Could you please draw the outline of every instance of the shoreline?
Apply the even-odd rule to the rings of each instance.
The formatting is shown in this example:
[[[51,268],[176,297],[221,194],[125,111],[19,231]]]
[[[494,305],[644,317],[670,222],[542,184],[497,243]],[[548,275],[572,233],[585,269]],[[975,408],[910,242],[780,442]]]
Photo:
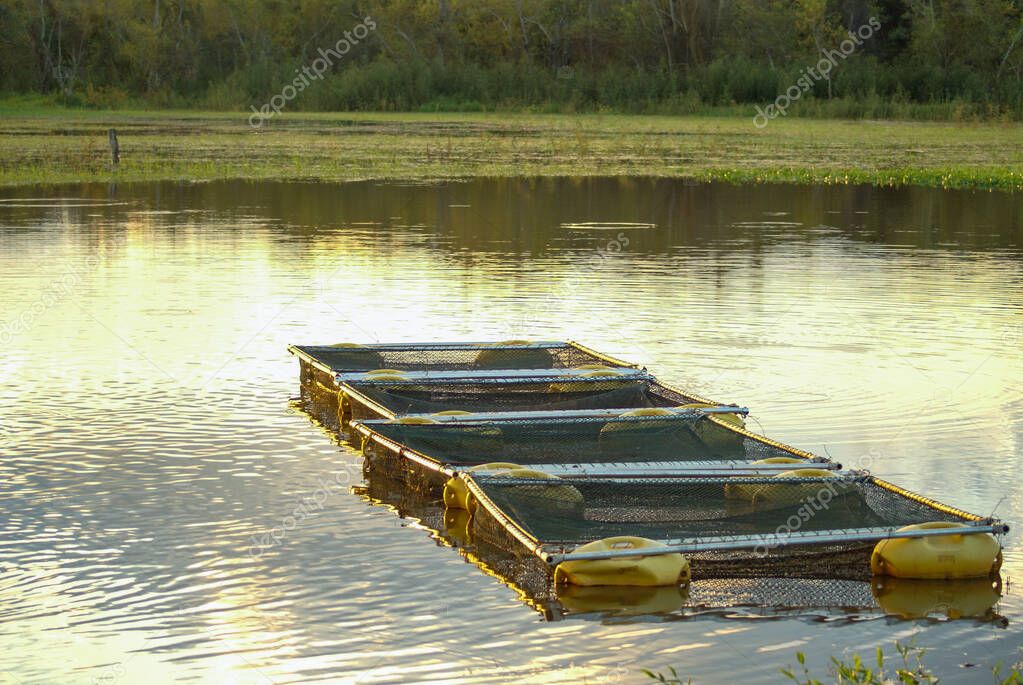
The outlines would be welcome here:
[[[480,177],[619,176],[678,178],[702,182],[855,185],[1013,191],[1023,190],[1023,124],[814,119],[779,119],[758,130],[748,117],[582,114],[287,113],[261,130],[251,129],[242,113],[175,111],[135,112],[5,107],[0,103],[0,187],[98,182],[261,180],[317,182],[453,180]],[[122,161],[116,170],[111,166],[106,129],[118,129]]]

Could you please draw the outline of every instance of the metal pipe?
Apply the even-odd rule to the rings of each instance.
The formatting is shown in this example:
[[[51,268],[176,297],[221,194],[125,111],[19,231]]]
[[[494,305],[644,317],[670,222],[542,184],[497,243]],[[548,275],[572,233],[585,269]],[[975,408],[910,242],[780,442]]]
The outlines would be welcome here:
[[[512,344],[488,342],[440,342],[418,343],[370,343],[361,345],[352,349],[357,352],[361,350],[386,351],[437,351],[475,349],[545,349],[569,347],[569,343],[562,341],[537,341],[518,344]],[[300,347],[322,350],[335,350],[347,348],[338,348],[328,345],[304,345]]]
[[[702,409],[684,409],[677,407],[664,407],[670,414],[650,416],[625,416],[621,415],[636,410],[628,407],[604,409],[515,411],[470,413],[462,415],[410,414],[402,416],[407,417],[412,416],[429,418],[437,424],[444,423],[470,424],[475,423],[499,424],[504,423],[585,423],[602,421],[625,422],[646,422],[678,420],[680,418],[693,418],[706,414],[740,414],[744,416],[749,414],[749,408],[735,405],[721,405]],[[363,420],[366,425],[388,424],[394,421],[381,419]],[[427,427],[432,424],[419,424]]]
[[[704,474],[712,476],[719,474],[726,474],[730,476],[751,476],[768,475],[803,467],[807,464],[755,464],[751,461],[727,460],[694,460],[692,461],[659,461],[604,464],[596,463],[553,463],[529,465],[530,469],[544,472],[566,478],[579,477],[603,477],[630,478],[671,477],[675,475],[694,476]],[[842,465],[835,463],[815,463],[812,467],[824,470],[840,471]]]
[[[400,378],[381,378],[377,375],[362,371],[337,373],[334,378],[338,384],[351,383],[376,385],[439,384],[490,384],[569,382],[598,382],[640,380],[651,381],[656,379],[646,371],[621,367],[606,376],[593,376],[594,371],[583,369],[556,369],[546,370],[524,369],[497,370],[431,371],[400,371]]]
[[[848,470],[833,475],[804,477],[800,476],[780,477],[780,474],[759,476],[736,476],[728,477],[717,474],[700,475],[695,473],[688,477],[659,478],[648,476],[639,477],[650,483],[678,486],[680,488],[702,485],[720,486],[732,484],[781,486],[789,485],[802,486],[817,484],[825,485],[846,486],[871,482],[871,476],[863,471]],[[473,479],[485,485],[498,487],[531,486],[546,488],[557,485],[553,481],[522,476],[509,476],[502,473],[496,474],[473,475]],[[633,480],[626,476],[616,475],[581,475],[573,479],[578,483],[585,482],[604,485]]]
[[[875,542],[888,539],[917,538],[989,533],[999,535],[1008,532],[1008,526],[1000,522],[949,529],[928,529],[901,531],[895,528],[868,528],[815,532],[798,532],[780,536],[771,534],[723,537],[712,540],[683,542],[670,541],[665,547],[656,549],[629,549],[574,553],[542,553],[541,557],[548,563],[555,564],[565,561],[588,560],[652,556],[673,553],[697,553],[702,552],[748,550],[763,547],[783,547],[793,545],[811,545],[844,542]]]

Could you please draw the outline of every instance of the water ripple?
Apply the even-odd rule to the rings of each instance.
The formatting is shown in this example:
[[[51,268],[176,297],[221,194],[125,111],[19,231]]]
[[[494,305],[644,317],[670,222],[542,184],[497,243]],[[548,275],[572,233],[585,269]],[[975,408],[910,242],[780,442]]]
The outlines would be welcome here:
[[[764,432],[965,508],[1023,521],[1018,477],[1023,429],[1023,313],[1019,198],[1011,195],[834,188],[695,186],[655,180],[536,181],[520,204],[521,181],[499,179],[456,184],[219,184],[78,188],[57,193],[10,191],[0,202],[0,286],[5,298],[0,416],[0,634],[5,650],[4,668],[23,682],[177,682],[643,682],[638,670],[674,664],[695,682],[770,682],[799,648],[821,665],[844,645],[872,648],[912,633],[956,679],[961,661],[1012,663],[1018,641],[996,621],[899,621],[884,618],[865,585],[838,588],[786,583],[766,593],[763,587],[695,582],[687,597],[647,597],[660,613],[538,606],[440,533],[441,511],[351,492],[363,479],[359,456],[310,422],[290,398],[297,392],[297,362],[285,353],[287,343],[433,339],[570,338],[649,366],[655,373],[708,396],[747,404]],[[1023,617],[1018,597],[1009,588],[994,610],[1012,625]],[[1010,576],[1023,568],[1015,531],[1004,556]],[[593,229],[638,227],[619,236]],[[833,606],[833,592],[851,603]]]

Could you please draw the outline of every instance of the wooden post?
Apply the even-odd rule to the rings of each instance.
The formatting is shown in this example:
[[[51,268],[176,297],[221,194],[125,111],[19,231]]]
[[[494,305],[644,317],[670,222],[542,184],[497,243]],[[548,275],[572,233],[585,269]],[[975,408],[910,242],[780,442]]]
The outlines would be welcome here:
[[[108,130],[108,135],[112,161],[113,165],[116,166],[119,164],[119,145],[116,130],[112,128]]]

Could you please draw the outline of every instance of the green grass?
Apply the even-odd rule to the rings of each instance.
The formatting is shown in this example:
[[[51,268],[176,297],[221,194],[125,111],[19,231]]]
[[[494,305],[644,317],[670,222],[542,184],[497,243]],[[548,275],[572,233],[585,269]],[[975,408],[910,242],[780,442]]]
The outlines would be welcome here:
[[[402,113],[286,113],[257,132],[248,127],[246,113],[175,111],[106,111],[57,108],[37,98],[0,101],[0,185],[187,180],[245,179],[343,181],[365,179],[422,180],[481,176],[600,175],[657,176],[746,183],[798,183],[899,185],[1008,190],[1023,190],[1023,125],[1014,123],[933,123],[850,120],[779,119],[758,130],[750,117],[720,116],[679,117],[587,114]],[[106,131],[111,126],[118,129],[123,160],[116,170],[110,165]]]
[[[850,685],[937,685],[941,677],[924,664],[924,658],[929,650],[918,647],[914,643],[904,644],[896,641],[894,645],[898,658],[888,657],[879,646],[873,659],[865,659],[856,653],[847,659],[831,657],[828,674],[822,679],[812,673],[806,664],[805,654],[796,652],[797,667],[782,668],[781,673],[788,681],[801,685],[824,685],[831,683]],[[1023,685],[1023,673],[1016,667],[1005,668],[999,663],[990,669],[990,681],[979,675],[975,682],[989,682],[993,685]],[[664,685],[694,685],[692,679],[683,680],[675,668],[669,667],[666,672],[656,672],[642,668],[642,673],[655,682]]]

